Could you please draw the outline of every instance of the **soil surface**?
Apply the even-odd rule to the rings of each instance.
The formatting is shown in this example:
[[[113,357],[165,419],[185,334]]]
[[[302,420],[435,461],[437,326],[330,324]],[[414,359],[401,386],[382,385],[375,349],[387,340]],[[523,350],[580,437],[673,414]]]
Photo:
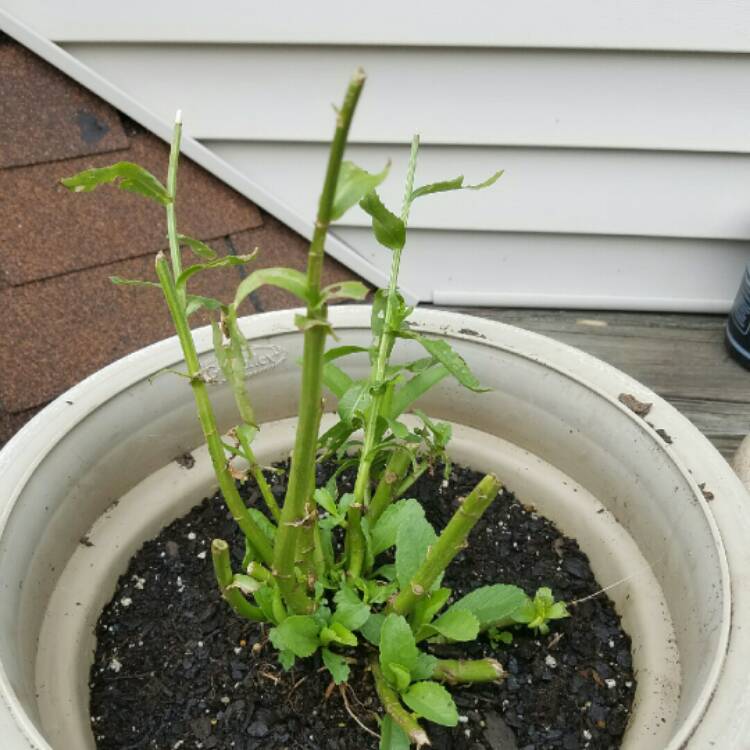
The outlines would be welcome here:
[[[350,712],[367,728],[377,731],[378,700],[361,658],[346,689],[335,688],[317,656],[297,663],[289,673],[282,670],[261,626],[239,619],[219,597],[212,569],[210,543],[215,536],[230,540],[239,570],[242,537],[216,495],[167,527],[135,555],[97,626],[97,648],[90,678],[92,727],[98,750],[317,750],[365,750],[378,747],[378,741],[353,721]],[[529,629],[515,631],[512,644],[494,647],[486,640],[444,648],[441,654],[476,657],[494,655],[510,674],[503,683],[452,689],[462,719],[453,730],[425,722],[433,747],[442,750],[563,750],[618,748],[627,723],[635,691],[629,639],[606,595],[572,607],[570,619],[553,622],[549,635],[537,638]],[[599,590],[584,553],[549,522],[504,491],[474,529],[468,547],[450,565],[444,582],[458,597],[479,586],[497,582],[515,583],[531,594],[541,585],[550,586],[558,599],[572,602]],[[456,498],[467,495],[481,476],[472,471],[454,466],[447,487],[440,472],[422,478],[409,494],[421,500],[435,529],[444,527],[456,507]],[[271,478],[275,494],[282,498],[286,479],[281,475]],[[255,489],[243,487],[246,501],[259,505]],[[340,489],[352,478],[344,476]],[[322,469],[318,484],[326,480]]]

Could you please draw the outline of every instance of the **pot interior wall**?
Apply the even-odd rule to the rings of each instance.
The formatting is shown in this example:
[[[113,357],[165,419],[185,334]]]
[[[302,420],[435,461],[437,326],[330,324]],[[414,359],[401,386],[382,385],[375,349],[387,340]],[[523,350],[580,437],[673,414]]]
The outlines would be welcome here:
[[[689,713],[705,700],[720,663],[723,633],[717,625],[727,604],[723,597],[723,573],[715,533],[698,498],[694,481],[639,419],[616,402],[616,394],[604,395],[535,358],[533,337],[524,354],[466,335],[452,342],[492,392],[474,395],[446,380],[419,405],[434,416],[452,420],[498,436],[534,454],[569,476],[600,501],[635,541],[661,587],[673,622],[683,677],[674,730],[676,736]],[[180,360],[173,342],[163,343],[90,379],[40,414],[32,424],[45,423],[45,443],[29,428],[16,438],[16,449],[31,451],[38,463],[33,476],[19,478],[11,490],[19,495],[0,539],[3,605],[0,609],[0,661],[26,713],[37,723],[39,719],[34,693],[36,646],[43,616],[58,576],[96,518],[137,483],[184,452],[202,444],[189,392],[183,380],[166,374],[149,381],[146,377]],[[253,374],[250,383],[260,422],[281,419],[295,415],[302,339],[298,333],[281,332],[257,343],[280,348],[273,367]],[[358,311],[349,327],[343,321],[336,327],[342,344],[369,345],[365,311]],[[230,428],[234,413],[228,388],[217,384],[212,391],[222,428]],[[419,356],[409,343],[398,349],[400,359]],[[366,357],[354,357],[351,369],[365,373]],[[203,350],[208,350],[211,338],[205,330],[198,338]],[[639,570],[633,570],[628,586],[637,586]],[[253,320],[244,322],[248,336],[253,337]],[[111,379],[131,387],[119,391]],[[429,316],[419,317],[429,328]],[[77,422],[69,428],[71,414]]]

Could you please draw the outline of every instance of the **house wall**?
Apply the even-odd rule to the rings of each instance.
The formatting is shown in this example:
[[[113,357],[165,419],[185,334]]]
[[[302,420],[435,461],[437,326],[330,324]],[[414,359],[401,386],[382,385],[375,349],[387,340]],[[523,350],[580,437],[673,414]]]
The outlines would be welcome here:
[[[235,0],[209,5],[196,0],[104,4],[90,0],[53,4],[39,0],[2,0],[2,6],[167,122],[179,106],[184,112],[187,132],[297,216],[313,217],[332,122],[330,103],[339,100],[350,70],[361,63],[370,77],[352,133],[351,156],[368,168],[379,169],[391,157],[394,166],[383,196],[397,206],[411,131],[419,129],[423,143],[417,182],[463,175],[474,182],[501,168],[506,173],[492,190],[439,196],[415,206],[402,283],[422,300],[443,303],[725,311],[730,305],[750,252],[750,2],[743,0],[635,2],[530,0],[522,3],[409,3],[381,2],[377,8],[346,3],[278,3],[260,8]],[[333,231],[368,265],[384,271],[390,260],[368,235],[366,216],[356,209]]]

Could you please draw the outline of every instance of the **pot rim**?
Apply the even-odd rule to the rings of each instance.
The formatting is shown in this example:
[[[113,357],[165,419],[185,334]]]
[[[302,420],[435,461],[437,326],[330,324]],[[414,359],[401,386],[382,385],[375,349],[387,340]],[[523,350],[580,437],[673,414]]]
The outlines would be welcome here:
[[[721,456],[691,423],[669,404],[643,385],[615,368],[579,350],[538,334],[495,321],[449,311],[419,308],[411,319],[415,327],[430,333],[471,341],[537,362],[582,385],[606,400],[639,427],[640,432],[673,462],[682,475],[686,477],[711,531],[719,560],[723,603],[719,652],[706,682],[687,719],[676,733],[666,750],[675,750],[684,746],[714,703],[718,686],[731,646],[737,644],[737,606],[729,573],[729,558],[724,539],[731,535],[735,557],[745,558],[737,549],[742,525],[733,526],[733,513],[718,505],[728,515],[721,533],[714,511],[710,508],[684,460],[683,447],[691,442],[714,473],[712,490],[721,482],[735,482],[744,494],[744,488]],[[0,539],[21,490],[36,468],[66,433],[114,395],[182,359],[178,341],[172,336],[126,356],[91,375],[61,395],[31,419],[0,451],[0,471],[7,488],[0,500]],[[241,319],[243,328],[252,341],[297,332],[293,319],[295,310],[282,310]],[[51,749],[17,700],[4,668],[0,662],[0,696],[5,708],[32,747]],[[668,425],[675,444],[667,445],[645,421],[619,402],[613,392],[634,392],[639,399],[650,401],[659,408],[661,422]],[[330,319],[335,328],[369,328],[370,307],[366,305],[344,305],[330,309]],[[194,331],[198,352],[204,353],[213,349],[210,325]],[[750,721],[747,709],[742,716],[735,715],[735,736],[739,738]],[[750,707],[750,689],[738,697],[744,707]],[[702,476],[712,473],[702,467]]]

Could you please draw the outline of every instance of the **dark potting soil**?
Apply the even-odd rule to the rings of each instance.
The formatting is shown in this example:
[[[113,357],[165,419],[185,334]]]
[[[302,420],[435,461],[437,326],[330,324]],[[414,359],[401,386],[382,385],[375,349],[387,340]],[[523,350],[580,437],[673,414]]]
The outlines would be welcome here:
[[[378,700],[361,657],[347,688],[335,688],[317,656],[297,663],[289,673],[282,670],[266,637],[266,628],[239,619],[220,598],[212,571],[210,541],[217,536],[230,541],[238,570],[243,541],[218,496],[213,496],[164,529],[156,539],[146,542],[134,558],[98,622],[95,660],[90,674],[92,727],[98,750],[317,750],[365,750],[378,747],[378,741],[354,721],[352,714],[367,728],[377,731]],[[537,638],[529,629],[515,631],[512,644],[494,647],[486,640],[442,648],[441,655],[470,657],[495,656],[509,673],[505,682],[451,689],[460,713],[460,725],[451,729],[424,722],[434,748],[442,750],[537,750],[559,748],[566,750],[618,748],[627,723],[635,691],[629,639],[611,603],[603,594],[571,608],[571,618],[553,622],[549,635]],[[584,553],[550,523],[503,491],[472,532],[469,545],[450,565],[444,582],[458,597],[481,585],[502,582],[519,584],[532,596],[538,586],[550,586],[557,598],[571,603],[599,590]],[[447,524],[459,497],[467,495],[481,476],[470,470],[454,467],[447,487],[440,472],[422,478],[409,494],[423,503],[436,530]],[[275,495],[282,498],[286,481],[281,474],[273,479]],[[247,502],[260,506],[255,489],[242,487]]]

